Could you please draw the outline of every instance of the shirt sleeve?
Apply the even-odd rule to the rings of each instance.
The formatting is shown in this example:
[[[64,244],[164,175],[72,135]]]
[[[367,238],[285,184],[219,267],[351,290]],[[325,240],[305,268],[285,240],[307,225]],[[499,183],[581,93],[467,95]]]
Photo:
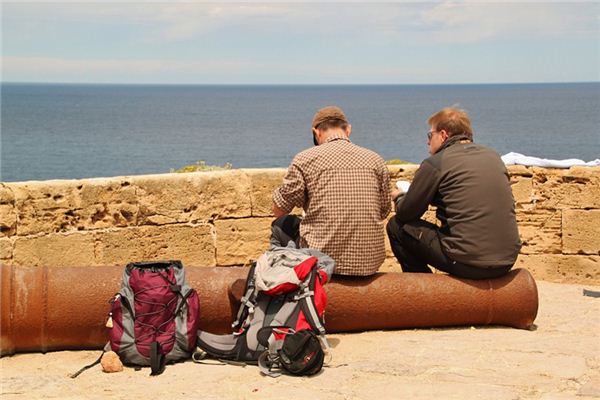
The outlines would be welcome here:
[[[293,162],[288,169],[281,186],[274,190],[273,195],[273,201],[277,207],[287,214],[291,212],[294,207],[303,208],[305,201],[306,185],[304,177],[299,167]]]
[[[383,163],[379,173],[380,185],[380,215],[381,219],[385,219],[391,210],[390,180],[389,171],[385,163]]]
[[[398,199],[396,203],[396,218],[399,222],[404,223],[418,219],[427,211],[429,204],[431,204],[439,186],[440,177],[440,173],[431,163],[424,161],[416,172],[413,180],[406,194]]]

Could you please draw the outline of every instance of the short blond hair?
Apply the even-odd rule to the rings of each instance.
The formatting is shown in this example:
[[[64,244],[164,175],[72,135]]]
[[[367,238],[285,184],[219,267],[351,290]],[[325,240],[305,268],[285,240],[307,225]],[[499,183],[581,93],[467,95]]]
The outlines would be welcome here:
[[[464,110],[452,107],[446,107],[429,117],[428,124],[438,130],[445,130],[450,137],[458,135],[464,135],[472,139],[473,135],[470,119],[466,111]]]

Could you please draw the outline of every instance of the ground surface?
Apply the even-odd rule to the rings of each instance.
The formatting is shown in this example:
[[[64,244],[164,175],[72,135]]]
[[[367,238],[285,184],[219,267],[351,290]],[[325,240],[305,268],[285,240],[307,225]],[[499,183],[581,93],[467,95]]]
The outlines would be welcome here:
[[[123,372],[110,374],[102,373],[100,365],[88,370],[76,379],[69,379],[68,374],[97,359],[98,351],[56,352],[45,354],[21,354],[0,359],[1,400],[48,398],[73,399],[178,399],[182,398],[223,399],[375,399],[585,399],[600,398],[600,298],[582,296],[583,286],[538,282],[540,307],[536,321],[537,330],[529,331],[500,327],[472,327],[423,330],[379,331],[356,334],[329,334],[334,350],[330,366],[317,376],[310,378],[285,377],[273,378],[261,376],[256,367],[218,366],[195,364],[191,362],[168,366],[163,375],[150,378],[148,369],[137,371],[127,368]]]

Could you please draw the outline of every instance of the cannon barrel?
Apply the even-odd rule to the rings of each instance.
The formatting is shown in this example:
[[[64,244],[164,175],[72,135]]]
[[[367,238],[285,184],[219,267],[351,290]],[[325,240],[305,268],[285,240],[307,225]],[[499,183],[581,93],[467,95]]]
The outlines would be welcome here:
[[[346,332],[385,329],[471,325],[503,325],[526,329],[531,327],[537,314],[538,296],[536,284],[527,270],[517,269],[498,279],[477,281],[457,278],[441,274],[379,273],[370,277],[335,277],[325,286],[328,296],[328,303],[325,315],[325,325],[328,332]],[[107,341],[105,324],[109,307],[108,301],[120,289],[123,266],[64,267],[60,268],[2,266],[0,270],[1,285],[0,356],[18,352],[101,348]],[[200,267],[186,267],[188,283],[197,290],[200,298],[200,329],[215,333],[230,333],[230,325],[237,310],[248,270],[244,268]]]

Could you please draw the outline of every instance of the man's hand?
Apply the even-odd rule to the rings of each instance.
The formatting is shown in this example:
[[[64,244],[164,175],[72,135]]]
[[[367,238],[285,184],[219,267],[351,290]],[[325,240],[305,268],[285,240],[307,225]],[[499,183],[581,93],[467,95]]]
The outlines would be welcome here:
[[[404,195],[404,192],[399,189],[393,189],[391,192],[391,197],[393,202],[394,201],[395,202],[399,196]]]

